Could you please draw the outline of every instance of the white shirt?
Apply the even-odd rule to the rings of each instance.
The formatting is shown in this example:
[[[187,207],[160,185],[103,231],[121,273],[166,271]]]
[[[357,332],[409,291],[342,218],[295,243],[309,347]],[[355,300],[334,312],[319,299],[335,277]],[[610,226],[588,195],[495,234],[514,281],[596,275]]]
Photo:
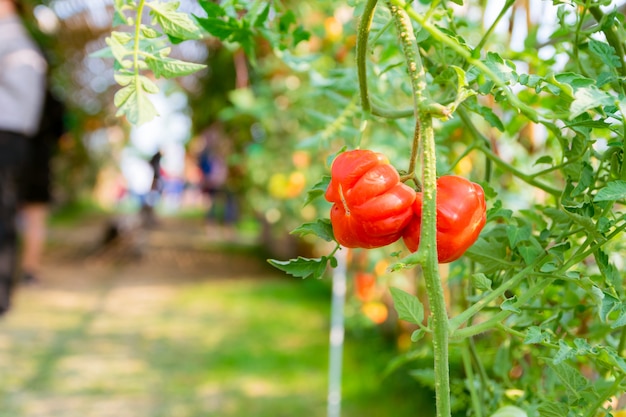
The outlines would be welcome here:
[[[0,130],[24,134],[29,136],[35,133],[39,125],[45,94],[47,64],[42,54],[33,41],[17,16],[11,16],[0,19]]]

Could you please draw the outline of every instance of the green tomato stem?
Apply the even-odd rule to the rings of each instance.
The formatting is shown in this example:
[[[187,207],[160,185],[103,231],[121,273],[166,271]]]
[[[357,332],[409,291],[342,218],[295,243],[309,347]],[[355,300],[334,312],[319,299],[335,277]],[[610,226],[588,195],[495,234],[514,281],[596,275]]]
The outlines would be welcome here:
[[[368,40],[376,6],[378,0],[368,0],[366,4],[362,15],[360,19],[357,36],[356,51],[356,57],[357,71],[362,109],[366,114],[371,112],[371,107],[367,84],[367,73],[366,58],[368,46]]]
[[[432,319],[434,364],[437,417],[451,417],[450,396],[449,361],[449,335],[448,318],[443,289],[439,272],[436,237],[437,233],[436,224],[436,159],[434,133],[431,116],[424,116],[421,121],[423,153],[422,158],[422,191],[423,195],[420,245],[416,253],[421,262],[428,300],[430,306]]]
[[[420,244],[416,254],[421,263],[432,320],[432,334],[434,361],[436,404],[437,417],[451,417],[449,363],[449,349],[448,318],[443,289],[439,273],[436,236],[437,236],[436,221],[436,147],[431,113],[421,111],[432,104],[427,94],[427,86],[425,72],[411,22],[405,10],[388,0],[387,4],[395,24],[405,57],[413,93],[414,112],[416,121],[412,149],[411,170],[415,170],[415,162],[422,149],[422,194],[423,192]]]

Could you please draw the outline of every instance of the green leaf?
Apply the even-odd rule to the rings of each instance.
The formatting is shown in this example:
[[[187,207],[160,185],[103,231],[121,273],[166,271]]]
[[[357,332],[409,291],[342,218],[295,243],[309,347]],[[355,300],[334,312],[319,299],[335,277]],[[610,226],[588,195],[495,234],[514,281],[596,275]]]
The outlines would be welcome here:
[[[579,173],[580,177],[578,182],[575,188],[571,191],[570,197],[576,197],[582,194],[587,188],[593,184],[594,180],[594,168],[588,163],[584,162],[582,165],[582,169]]]
[[[129,85],[135,78],[134,74],[127,74],[118,72],[114,74],[114,78],[117,84],[123,87]]]
[[[153,28],[143,25],[142,24],[140,29],[142,36],[149,39],[153,39],[157,38],[162,35]]]
[[[588,44],[589,50],[599,57],[603,63],[612,68],[621,68],[621,62],[619,58],[615,52],[615,49],[607,43],[603,42],[590,38]]]
[[[621,180],[617,180],[608,183],[604,188],[600,189],[594,197],[594,202],[607,201],[614,201],[621,200],[626,198],[626,181]]]
[[[153,56],[146,58],[146,63],[150,69],[154,72],[154,75],[158,78],[162,76],[166,78],[172,78],[189,75],[202,69],[206,68],[206,65],[187,62],[167,57],[162,57],[153,55]]]
[[[270,259],[268,261],[271,265],[285,272],[290,275],[304,279],[309,277],[320,278],[322,277],[326,269],[328,262],[328,258],[324,256],[325,257],[309,259],[309,258],[300,257],[286,261],[281,261]]]
[[[425,330],[422,328],[420,328],[412,332],[411,337],[411,341],[415,343],[422,339],[425,334]]]
[[[235,19],[229,18],[225,20],[218,18],[202,18],[195,16],[196,20],[202,27],[205,30],[210,34],[222,40],[228,40],[232,37],[234,33],[240,29],[240,25]]]
[[[622,306],[618,317],[612,322],[610,327],[613,329],[619,328],[625,326],[626,326],[626,307]]]
[[[545,342],[548,338],[548,335],[544,333],[540,327],[535,326],[531,326],[528,330],[524,339],[524,344],[536,344]]]
[[[127,55],[132,54],[132,50],[126,46],[132,39],[127,33],[112,31],[111,36],[106,38],[105,41],[110,48],[110,51],[117,62],[122,63]]]
[[[419,382],[422,386],[434,389],[435,385],[435,375],[433,369],[416,369],[409,372],[409,374]]]
[[[308,235],[309,234],[313,234],[329,242],[334,241],[334,236],[332,227],[331,223],[329,219],[317,219],[317,222],[305,223],[301,225],[292,231],[291,234],[296,234],[300,236]]]
[[[199,0],[199,5],[202,7],[209,17],[216,17],[225,16],[226,14],[225,10],[222,7],[210,0]]]
[[[602,298],[600,307],[599,311],[600,319],[604,322],[608,322],[610,314],[620,308],[622,304],[619,298],[604,291],[602,293]]]
[[[296,27],[296,28],[292,33],[293,40],[292,45],[293,47],[297,46],[300,42],[309,40],[310,38],[310,32],[306,31],[302,25],[300,25]]]
[[[506,244],[497,240],[487,240],[484,238],[479,238],[476,243],[469,248],[465,255],[482,265],[484,267],[481,272],[487,274],[501,269],[505,269],[510,267],[509,263],[505,261],[506,257]]]
[[[569,119],[571,120],[588,110],[603,106],[614,104],[613,98],[607,93],[599,89],[595,85],[577,89],[574,94],[574,100],[570,106],[570,115]]]
[[[417,297],[395,287],[390,287],[389,289],[394,301],[394,306],[400,319],[415,324],[421,324],[424,318],[424,309],[422,304]]]
[[[538,257],[544,252],[542,248],[534,244],[525,244],[517,246],[517,249],[526,264],[531,264]]]
[[[281,16],[278,21],[278,26],[280,31],[284,33],[288,32],[292,24],[296,23],[297,19],[293,11],[289,10]]]
[[[504,83],[509,84],[517,82],[518,77],[515,71],[515,65],[511,62],[502,58],[496,53],[492,52],[488,52],[486,58],[485,63]]]
[[[554,402],[543,402],[538,408],[538,410],[540,417],[564,417],[568,415],[569,408],[567,404]]]
[[[305,201],[304,206],[308,205],[310,203],[314,200],[323,195],[326,191],[330,182],[331,177],[328,175],[324,175],[320,181],[310,188],[307,193],[307,197]]]
[[[528,417],[527,413],[522,409],[515,406],[509,406],[504,406],[499,409],[493,414],[489,417]]]
[[[575,368],[565,363],[555,361],[548,360],[547,363],[551,370],[554,371],[563,384],[576,398],[580,398],[580,393],[587,385],[587,379]]]
[[[151,120],[159,114],[148,98],[146,92],[142,89],[136,90],[136,83],[133,82],[119,90],[114,97],[114,103],[118,108],[117,116],[125,116],[131,124],[140,125]]]
[[[153,18],[154,22],[160,25],[164,32],[169,36],[176,39],[183,40],[200,39],[202,35],[199,28],[193,20],[186,13],[178,12],[179,2],[177,1],[160,3],[162,2],[155,1],[146,3],[151,9],[150,14]]]
[[[544,155],[536,160],[534,164],[534,165],[543,164],[553,165],[554,163],[553,159],[552,157],[548,155]]]
[[[514,296],[513,297],[505,300],[500,306],[500,308],[504,311],[509,311],[513,312],[517,314],[521,313],[521,310],[515,306],[515,303],[517,303],[517,298],[518,297]]]
[[[518,243],[528,241],[531,235],[532,231],[530,225],[524,225],[519,227],[512,225],[507,225],[507,236],[509,240],[510,246],[513,250],[517,245]]]
[[[576,354],[576,350],[570,346],[563,340],[559,340],[559,349],[555,355],[554,359],[548,363],[551,367],[556,366],[564,365],[563,362],[569,359],[574,357]]]
[[[491,108],[484,106],[478,106],[476,109],[481,116],[493,127],[497,129],[503,133],[505,129],[503,124],[499,117],[495,114]]]
[[[603,362],[617,368],[622,374],[626,373],[626,362],[615,350],[610,347],[606,346],[597,346],[598,352],[598,358]]]
[[[140,75],[138,78],[140,82],[142,89],[146,92],[151,94],[155,94],[159,92],[159,88],[152,80],[145,76]]]
[[[253,25],[255,27],[262,27],[267,19],[269,15],[270,10],[271,2],[267,2],[266,6],[264,8],[261,13],[258,14],[254,20]]]
[[[472,286],[478,290],[483,291],[492,291],[492,281],[483,273],[476,273],[471,276],[471,280]]]
[[[604,250],[600,249],[594,252],[594,257],[597,265],[608,286],[615,288],[620,295],[623,290],[623,285],[621,275],[617,269],[610,261],[608,256]]]

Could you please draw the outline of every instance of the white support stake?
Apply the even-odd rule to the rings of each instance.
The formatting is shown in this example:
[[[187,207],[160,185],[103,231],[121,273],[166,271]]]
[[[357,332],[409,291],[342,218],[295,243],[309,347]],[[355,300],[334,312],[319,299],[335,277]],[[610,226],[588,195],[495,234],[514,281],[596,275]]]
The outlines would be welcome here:
[[[343,248],[336,252],[335,256],[337,260],[337,267],[333,269],[332,280],[332,288],[331,311],[330,335],[329,370],[328,401],[327,417],[340,417],[341,411],[342,358],[343,356],[344,332],[344,309],[346,294],[347,283],[346,270],[347,257],[346,255],[347,249]]]

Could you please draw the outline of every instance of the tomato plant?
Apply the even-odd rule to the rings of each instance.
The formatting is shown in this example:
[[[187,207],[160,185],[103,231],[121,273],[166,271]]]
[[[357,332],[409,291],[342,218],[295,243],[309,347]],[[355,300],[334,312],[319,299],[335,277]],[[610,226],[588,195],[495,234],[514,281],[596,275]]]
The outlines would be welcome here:
[[[577,0],[565,2],[402,1],[354,0],[336,5],[321,5],[335,20],[321,20],[307,38],[304,30],[290,31],[305,16],[315,16],[310,4],[289,15],[281,2],[236,1],[208,6],[204,28],[225,40],[242,43],[260,67],[280,62],[295,88],[286,93],[259,86],[245,93],[266,104],[264,113],[244,100],[233,105],[234,111],[255,113],[279,149],[291,114],[298,114],[292,142],[316,155],[307,170],[309,190],[302,203],[316,206],[315,214],[293,232],[321,237],[330,254],[271,263],[296,277],[320,277],[337,264],[336,254],[344,244],[369,247],[378,246],[389,262],[388,275],[411,271],[419,291],[389,290],[400,320],[416,326],[411,340],[428,340],[433,367],[412,370],[417,382],[436,391],[437,415],[506,416],[618,416],[626,373],[626,309],[623,266],[626,190],[625,136],[626,76],[624,17],[616,2]],[[325,159],[345,147],[383,153],[399,174],[392,179],[419,190],[419,229],[409,239],[412,253],[392,239],[370,243],[371,234],[344,220],[351,203],[332,183],[329,200],[337,206],[335,221],[324,198],[334,172]],[[450,241],[442,238],[446,190],[437,188],[437,178],[457,173],[484,189],[487,219],[477,239],[474,230],[462,244],[463,256],[442,256]],[[482,200],[472,198],[467,223],[482,225]],[[273,53],[261,60],[250,39],[265,35]],[[415,344],[413,350],[397,360],[410,366],[421,345]],[[277,112],[272,105],[288,103]],[[270,124],[275,117],[285,123]],[[438,262],[452,260],[445,268]]]

